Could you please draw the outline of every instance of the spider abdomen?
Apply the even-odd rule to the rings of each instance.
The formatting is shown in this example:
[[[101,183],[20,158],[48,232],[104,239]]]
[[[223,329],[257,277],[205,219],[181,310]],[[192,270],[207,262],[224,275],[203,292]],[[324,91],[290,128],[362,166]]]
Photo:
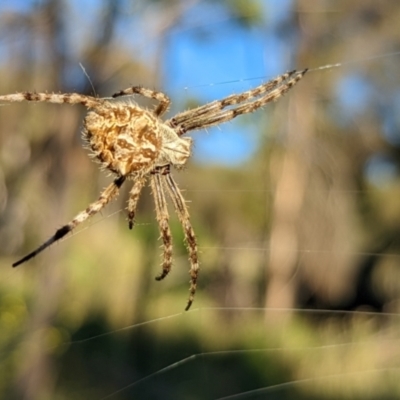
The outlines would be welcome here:
[[[104,166],[119,175],[125,176],[136,172],[147,173],[153,168],[155,161],[159,156],[162,143],[162,139],[158,128],[159,124],[157,118],[150,113],[133,105],[128,106],[125,104],[111,103],[107,103],[102,107],[89,112],[84,122],[85,127],[83,135],[94,155]]]

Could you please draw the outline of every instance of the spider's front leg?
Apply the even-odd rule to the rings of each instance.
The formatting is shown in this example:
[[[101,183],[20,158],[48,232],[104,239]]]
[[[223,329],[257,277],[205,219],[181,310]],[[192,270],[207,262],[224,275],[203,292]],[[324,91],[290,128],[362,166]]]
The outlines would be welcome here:
[[[193,130],[202,129],[220,124],[231,120],[242,114],[251,113],[263,107],[269,102],[277,100],[291,89],[295,85],[300,81],[307,71],[307,69],[297,71],[294,70],[281,75],[274,79],[247,91],[240,93],[231,95],[221,100],[215,101],[196,108],[185,111],[176,115],[164,123],[168,126],[172,127],[180,137],[187,132]]]
[[[0,102],[20,102],[24,101],[37,102],[47,102],[57,104],[81,104],[88,108],[96,108],[103,104],[103,100],[89,96],[84,95],[76,93],[46,93],[26,92],[17,93],[6,95],[0,95]]]
[[[155,110],[153,111],[156,116],[160,116],[164,114],[168,109],[171,102],[168,96],[161,92],[156,91],[149,89],[144,88],[140,86],[134,86],[118,92],[112,95],[113,99],[114,98],[127,95],[135,94],[139,94],[145,97],[159,101],[159,104]]]
[[[125,176],[120,176],[113,181],[101,194],[98,200],[90,204],[85,210],[81,212],[68,223],[56,231],[54,235],[35,250],[13,264],[13,268],[29,260],[63,237],[87,219],[97,213],[113,198],[118,194],[119,190],[126,178]]]

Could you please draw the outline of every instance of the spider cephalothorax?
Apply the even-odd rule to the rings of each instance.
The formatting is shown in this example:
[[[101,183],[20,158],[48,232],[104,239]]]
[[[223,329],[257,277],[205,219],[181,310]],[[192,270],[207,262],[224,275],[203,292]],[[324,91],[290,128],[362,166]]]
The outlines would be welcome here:
[[[184,199],[171,174],[171,166],[178,168],[184,166],[191,154],[191,139],[180,137],[188,131],[202,129],[228,121],[239,115],[253,112],[283,95],[304,76],[307,70],[289,72],[255,88],[239,94],[233,94],[227,97],[181,113],[164,122],[160,118],[168,109],[171,100],[164,94],[140,87],[132,87],[114,94],[111,98],[99,98],[73,93],[39,93],[27,92],[0,96],[0,101],[7,102],[33,101],[63,104],[81,104],[90,109],[84,121],[83,137],[93,156],[99,160],[102,166],[115,174],[115,179],[101,194],[99,198],[76,216],[67,224],[57,230],[53,236],[32,252],[13,264],[14,268],[27,261],[70,232],[77,226],[99,211],[118,194],[120,188],[127,178],[131,178],[134,183],[130,191],[127,209],[129,227],[133,228],[136,208],[141,191],[147,180],[149,180],[155,203],[156,215],[163,244],[162,272],[156,279],[161,281],[169,272],[172,265],[172,238],[169,226],[169,217],[165,195],[165,189],[171,199],[183,229],[191,266],[190,273],[190,292],[186,310],[190,308],[195,295],[199,268],[197,243]],[[140,107],[128,97],[118,97],[138,94],[158,101],[158,106],[152,111]]]

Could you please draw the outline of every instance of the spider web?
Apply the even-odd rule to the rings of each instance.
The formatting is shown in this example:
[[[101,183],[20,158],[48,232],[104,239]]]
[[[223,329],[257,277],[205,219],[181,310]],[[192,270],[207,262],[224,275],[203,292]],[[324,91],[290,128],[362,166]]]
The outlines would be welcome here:
[[[253,307],[264,302],[257,297],[258,287],[268,284],[251,264],[258,265],[259,259],[266,261],[277,248],[288,257],[294,252],[302,257],[317,257],[324,260],[343,252],[359,258],[381,257],[382,251],[327,250],[319,247],[287,247],[281,243],[261,243],[253,238],[239,236],[228,246],[212,241],[205,232],[198,231],[202,264],[201,282],[193,308],[188,312],[182,312],[186,298],[186,262],[185,252],[177,250],[178,259],[169,279],[161,283],[151,283],[157,288],[151,290],[156,306],[149,309],[145,301],[135,308],[148,311],[136,316],[136,323],[124,323],[124,315],[132,311],[129,299],[115,300],[115,292],[97,294],[99,304],[91,315],[83,315],[77,320],[68,315],[72,307],[79,310],[80,304],[74,302],[74,293],[70,293],[70,306],[60,310],[60,319],[73,320],[76,326],[73,334],[62,329],[49,329],[45,334],[50,352],[62,360],[58,373],[60,384],[54,391],[62,394],[66,387],[71,398],[99,399],[161,398],[166,399],[191,398],[197,399],[316,398],[398,398],[399,357],[397,356],[399,312],[377,312],[371,309],[345,310],[287,307]],[[201,175],[201,167],[193,165],[177,176],[187,198],[193,199],[190,209],[193,221],[203,218],[197,210],[196,195],[209,196],[213,193],[226,198],[243,196],[261,199],[266,205],[270,196],[296,197],[297,189],[284,187],[280,189],[267,187],[261,172],[253,181],[235,180],[234,188],[227,182],[191,181],[195,175]],[[398,64],[398,57],[393,53],[371,53],[368,60],[354,61],[353,57],[344,55],[340,65],[331,65],[324,71],[317,67],[333,60],[326,60],[312,69],[312,78],[327,74],[343,74],[350,69],[374,65]],[[121,269],[115,264],[110,268],[93,271],[93,281],[97,280],[96,274],[106,274],[110,281],[109,286],[117,286],[125,279],[129,286],[143,270]],[[49,252],[57,252],[58,248],[75,241],[85,235],[97,239],[95,231],[113,229],[107,222],[122,210],[117,210],[87,226]],[[221,98],[212,91],[215,87],[226,86],[227,93],[242,91],[253,85],[254,74],[222,85],[222,80],[206,81],[205,92],[212,98]],[[387,185],[392,176],[383,163],[376,162],[371,168],[370,178],[374,183],[379,177]],[[287,113],[296,88],[279,104],[270,106],[278,115]],[[378,184],[372,188],[341,190],[341,194],[356,199],[367,190],[382,190]],[[120,316],[105,318],[101,308],[113,297],[111,308],[120,308]],[[154,220],[139,219],[135,230],[141,233],[156,227]],[[222,135],[236,134],[246,126],[239,123],[221,127]],[[282,291],[291,286],[300,274],[301,265],[282,286]],[[20,270],[6,273],[6,281],[11,284],[21,278]],[[305,191],[315,193],[315,202],[321,206],[324,196],[318,196],[322,192],[311,185]],[[37,335],[25,347],[25,356],[34,354]],[[210,271],[207,266],[225,259],[230,261],[219,270]],[[222,300],[228,307],[215,307],[207,303],[209,297]],[[123,243],[134,252],[139,250],[132,235]],[[394,250],[384,252],[393,264],[398,264],[399,256]],[[197,86],[189,84],[185,90],[189,97],[197,97]],[[249,176],[254,167],[241,164],[242,176]],[[254,114],[247,118],[247,122],[255,121],[250,129],[256,129],[260,118]],[[76,292],[86,290],[76,275]],[[235,281],[234,290],[227,290],[224,280]],[[352,114],[355,125],[362,126],[361,116]],[[306,152],[304,162],[312,163],[316,159]],[[318,138],[314,137],[316,151],[323,151]],[[175,246],[179,246],[179,232],[174,230]],[[203,132],[194,135],[197,142],[202,141]],[[384,84],[391,84],[390,76],[383,76]],[[209,139],[217,133],[214,129],[208,133]],[[127,264],[122,254],[118,264]],[[158,272],[153,267],[148,273],[154,275]],[[280,128],[276,136],[281,135],[285,129]],[[328,209],[333,204],[327,202],[324,206]],[[301,84],[307,85],[307,76]],[[382,209],[387,203],[380,203]]]
[[[196,304],[191,311],[168,315],[167,307],[161,309],[166,315],[102,333],[92,333],[97,328],[89,327],[89,333],[81,332],[72,340],[63,344],[71,358],[84,347],[89,354],[92,349],[103,349],[105,354],[116,352],[111,342],[131,342],[132,352],[127,356],[135,358],[140,366],[124,371],[117,386],[105,393],[104,388],[97,394],[96,385],[85,388],[90,397],[103,399],[124,398],[180,398],[191,392],[195,398],[225,399],[286,398],[319,398],[329,392],[339,397],[351,392],[361,396],[365,393],[397,397],[396,382],[398,378],[399,368],[395,348],[398,341],[397,334],[400,314],[393,312],[321,309],[230,307],[225,308],[203,307],[196,308]],[[238,258],[255,256],[267,257],[271,250],[270,246],[257,247],[246,241],[242,246],[229,247],[200,246],[204,266],[214,252],[223,252]],[[235,195],[244,192],[250,196],[260,192],[266,197],[272,190],[239,189],[232,190]],[[302,248],[296,251],[306,254],[316,254],[325,253],[324,257],[330,257],[332,252],[319,249]],[[342,63],[315,68],[312,72],[317,73],[324,69],[345,68]],[[305,321],[317,321],[317,331],[313,332],[302,326]],[[380,256],[378,252],[353,252],[352,255],[361,257]],[[103,354],[98,362],[101,370],[113,359],[109,360]],[[194,192],[209,193],[210,189],[192,189],[186,185],[188,195]],[[233,195],[231,189],[211,189],[225,196]],[[394,58],[395,54],[383,54],[370,57],[373,61],[385,57]],[[289,370],[292,363],[297,367],[282,380],[283,371]],[[189,343],[182,343],[178,338],[194,335]],[[349,190],[344,193],[349,196],[358,196],[361,191]],[[218,324],[218,330],[211,333],[212,337],[208,338],[209,327]],[[136,229],[142,229],[151,222],[137,224]],[[400,255],[387,253],[391,257],[399,261]],[[248,338],[244,343],[239,340],[241,336]],[[290,247],[281,251],[291,253]],[[287,196],[295,195],[289,190]],[[71,372],[63,371],[70,377]],[[201,293],[197,302],[201,303]],[[382,385],[387,386],[383,393]]]

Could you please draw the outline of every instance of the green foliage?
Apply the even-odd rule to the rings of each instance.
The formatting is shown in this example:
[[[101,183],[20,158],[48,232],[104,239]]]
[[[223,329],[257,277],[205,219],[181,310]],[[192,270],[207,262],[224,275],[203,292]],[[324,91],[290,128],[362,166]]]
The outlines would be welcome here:
[[[229,9],[231,13],[234,20],[237,20],[238,23],[246,27],[249,27],[263,23],[263,8],[261,2],[258,0],[250,0],[245,2],[241,0],[232,0],[225,3]]]

